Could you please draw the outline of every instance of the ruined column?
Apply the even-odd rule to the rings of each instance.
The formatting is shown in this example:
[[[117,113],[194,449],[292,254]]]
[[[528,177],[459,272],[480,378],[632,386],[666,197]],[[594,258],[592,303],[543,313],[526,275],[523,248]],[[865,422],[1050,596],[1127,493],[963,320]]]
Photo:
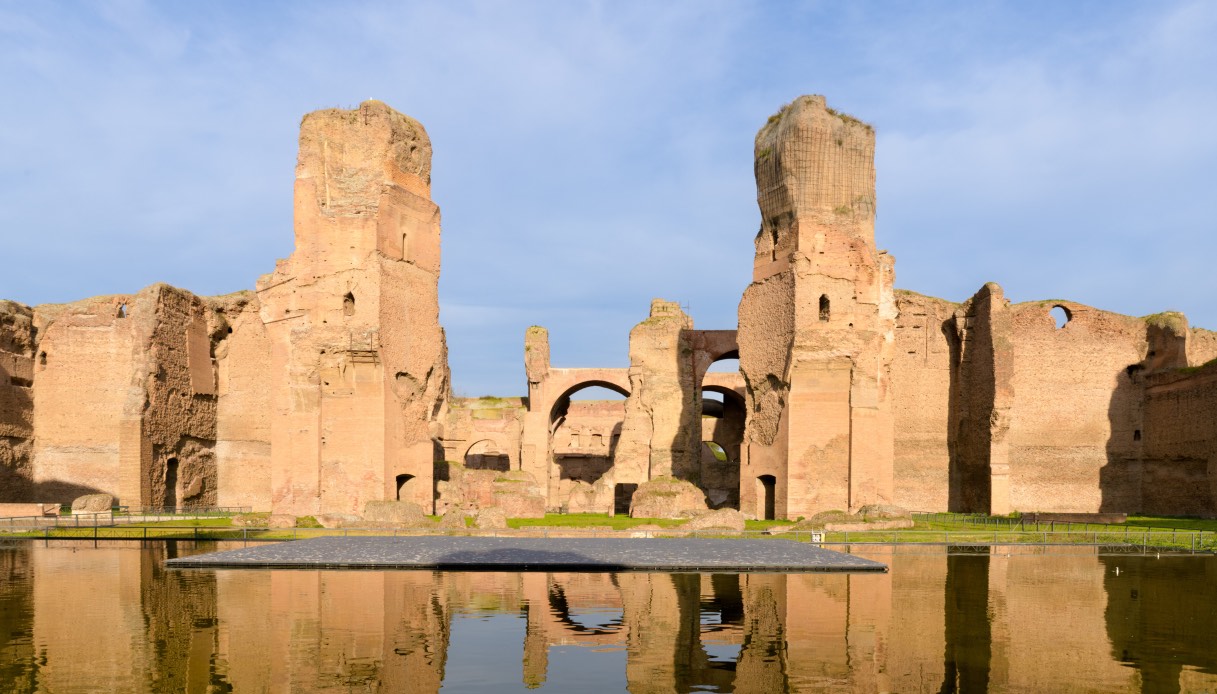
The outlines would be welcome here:
[[[895,309],[892,291],[894,260],[874,245],[874,128],[828,107],[821,96],[803,96],[781,110],[758,133],[755,145],[755,170],[762,223],[755,241],[754,276],[739,306],[740,367],[748,385],[744,467],[741,476],[741,510],[751,515],[795,518],[830,509],[855,509],[865,504],[889,502],[892,496],[892,417],[889,400],[889,378]]]
[[[1008,303],[997,283],[987,283],[955,313],[954,321],[957,344],[953,357],[950,402],[952,453],[950,472],[949,509],[953,511],[1003,515],[1010,512],[1010,476],[1008,436],[1013,402],[1013,347]]]
[[[544,484],[547,480],[550,456],[550,414],[543,405],[549,401],[546,397],[546,389],[550,368],[550,349],[547,329],[539,326],[531,326],[526,330],[524,354],[528,393],[528,409],[524,416],[521,438],[520,469],[532,475],[535,480]]]
[[[331,109],[307,114],[302,121],[295,193],[295,251],[257,284],[262,316],[271,346],[273,419],[271,425],[272,504],[275,512],[301,515],[328,512],[362,513],[366,501],[401,498],[431,508],[433,501],[433,441],[450,388],[444,335],[438,321],[437,284],[440,266],[440,211],[430,198],[431,143],[421,124],[377,101],[367,101],[354,110]]]
[[[615,458],[615,467],[620,473],[619,478],[643,481],[661,476],[671,476],[700,485],[700,441],[695,440],[699,432],[697,421],[700,416],[700,392],[695,389],[693,352],[686,333],[693,328],[692,321],[676,303],[655,298],[648,318],[634,327],[630,333],[630,395],[626,402],[622,434]]]

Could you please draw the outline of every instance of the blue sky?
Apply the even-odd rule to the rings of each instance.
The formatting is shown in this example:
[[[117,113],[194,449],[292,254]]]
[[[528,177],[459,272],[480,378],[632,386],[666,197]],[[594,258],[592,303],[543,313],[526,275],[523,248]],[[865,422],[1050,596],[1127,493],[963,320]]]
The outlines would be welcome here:
[[[249,288],[292,250],[291,194],[298,122],[303,113],[377,98],[423,122],[434,142],[433,196],[443,211],[442,320],[447,330],[457,394],[523,394],[522,339],[528,324],[549,327],[556,366],[626,366],[628,328],[645,317],[652,296],[686,303],[699,328],[734,327],[739,296],[750,278],[752,240],[759,223],[752,172],[752,140],[767,116],[801,93],[825,93],[830,104],[876,125],[878,141],[878,244],[896,255],[897,287],[963,301],[987,280],[999,282],[1013,301],[1061,297],[1132,315],[1179,309],[1202,327],[1217,328],[1217,275],[1211,268],[1217,237],[1217,10],[1215,2],[1010,2],[928,3],[554,2],[424,3],[250,2],[0,2],[0,149],[1,296],[34,305],[130,291],[160,280],[207,295]]]

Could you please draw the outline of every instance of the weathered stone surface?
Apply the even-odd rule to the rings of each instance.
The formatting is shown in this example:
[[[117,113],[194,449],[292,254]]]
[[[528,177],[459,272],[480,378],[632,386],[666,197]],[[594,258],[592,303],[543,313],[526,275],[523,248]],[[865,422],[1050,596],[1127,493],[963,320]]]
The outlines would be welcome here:
[[[874,504],[864,506],[857,511],[855,516],[868,522],[882,520],[907,519],[911,518],[911,513],[905,508],[889,504]]]
[[[745,528],[745,516],[737,510],[731,509],[718,509],[697,515],[687,523],[681,526],[682,530],[690,531],[695,530],[720,529],[735,532],[742,532]]]
[[[34,414],[33,387],[35,347],[34,343],[33,312],[31,308],[11,301],[0,301],[0,501],[28,501],[41,500],[40,494],[47,493],[33,486],[33,456]]]
[[[697,437],[698,401],[693,394],[694,377],[691,358],[692,350],[685,332],[693,328],[692,320],[681,310],[678,303],[655,299],[652,303],[649,317],[630,331],[630,395],[627,400],[621,438],[615,457],[615,465],[621,469],[616,476],[621,480],[669,475],[700,484],[700,442]],[[638,471],[632,476],[628,475],[631,470]]]
[[[70,304],[37,306],[33,317],[40,335],[34,388],[35,450],[35,483],[62,501],[82,491],[105,491],[127,506],[164,507],[215,506],[217,484],[214,453],[215,425],[215,373],[211,355],[217,337],[224,329],[224,320],[200,297],[159,283],[134,294],[96,298]]]
[[[447,530],[463,530],[467,528],[466,518],[470,515],[465,510],[458,508],[451,508],[442,515],[439,524],[439,528]]]
[[[741,509],[753,517],[795,517],[830,508],[848,508],[892,499],[892,428],[889,375],[895,306],[892,291],[894,260],[874,247],[874,135],[872,127],[827,107],[823,96],[800,97],[770,119],[757,135],[755,147],[757,187],[762,226],[757,236],[753,278],[740,303],[738,338],[741,370],[747,382],[746,460],[751,479],[741,480]]]
[[[708,510],[703,492],[690,482],[669,477],[656,477],[640,485],[633,495],[630,510],[631,517],[640,518],[687,518],[704,512]]]
[[[265,512],[271,509],[271,423],[273,409],[271,399],[271,351],[265,327],[259,314],[260,306],[255,292],[244,291],[207,300],[217,314],[223,318],[227,326],[220,334],[214,349],[217,377],[215,453],[216,461],[217,505],[225,507],[247,507]]]
[[[476,528],[485,530],[489,529],[498,530],[508,528],[507,521],[508,516],[504,512],[502,508],[496,507],[492,507],[478,510],[474,517]]]
[[[576,481],[567,498],[566,502],[562,508],[562,513],[593,513],[599,511],[596,489],[593,485],[582,481]]]
[[[331,513],[326,514],[321,514],[315,517],[318,523],[324,528],[358,527],[363,525],[362,520],[359,516],[353,514]]]
[[[851,522],[852,518],[850,514],[839,510],[830,510],[817,513],[806,519],[799,521],[794,527],[799,530],[810,529],[824,529],[827,524],[832,523],[844,523]]]
[[[398,498],[429,507],[432,502],[433,438],[440,434],[449,384],[444,336],[438,322],[439,210],[430,199],[430,141],[421,124],[373,100],[351,111],[333,109],[305,115],[301,128],[295,200],[296,247],[291,256],[258,282],[261,317],[271,346],[271,495],[275,511],[295,513],[358,512],[368,500]]]
[[[407,501],[379,501],[373,500],[366,503],[362,519],[373,522],[383,522],[399,524],[406,528],[430,523],[423,509],[417,504]]]
[[[99,493],[80,496],[73,500],[71,506],[73,514],[84,514],[103,513],[108,512],[112,509],[114,502],[113,496],[103,493]]]
[[[447,462],[442,466],[448,479],[437,482],[438,499],[435,506],[441,514],[453,509],[473,510],[494,507],[500,507],[508,517],[543,517],[546,509],[546,500],[533,476],[524,471],[469,470],[458,463]]]
[[[270,528],[279,529],[292,528],[297,527],[297,517],[287,514],[272,514],[266,517],[266,527]]]

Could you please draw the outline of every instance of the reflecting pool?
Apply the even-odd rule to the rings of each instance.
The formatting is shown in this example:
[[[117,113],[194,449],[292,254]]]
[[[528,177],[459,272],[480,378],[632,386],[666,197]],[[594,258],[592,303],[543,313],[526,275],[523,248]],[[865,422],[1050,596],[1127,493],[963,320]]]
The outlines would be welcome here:
[[[129,544],[22,543],[0,545],[0,690],[18,692],[254,692],[571,691],[1128,692],[1217,691],[1217,557],[1100,555],[1089,549],[1024,550],[897,546],[854,552],[890,564],[888,574],[580,574],[389,571],[166,570],[164,558],[231,547],[224,543],[162,543],[143,548]]]

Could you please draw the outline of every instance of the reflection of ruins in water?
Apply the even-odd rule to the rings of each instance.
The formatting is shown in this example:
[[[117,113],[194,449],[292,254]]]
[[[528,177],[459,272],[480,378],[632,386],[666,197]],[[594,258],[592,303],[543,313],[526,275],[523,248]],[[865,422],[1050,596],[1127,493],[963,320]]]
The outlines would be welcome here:
[[[876,556],[893,567],[889,575],[779,574],[587,574],[334,571],[165,571],[161,563],[174,544],[145,549],[56,546],[0,549],[0,675],[17,692],[105,689],[120,691],[431,691],[468,682],[498,682],[498,689],[527,688],[668,691],[1063,691],[1076,684],[1097,692],[1186,691],[1217,687],[1217,583],[1213,558],[1096,557],[1092,552],[1064,555],[948,554],[941,548],[906,548]]]

